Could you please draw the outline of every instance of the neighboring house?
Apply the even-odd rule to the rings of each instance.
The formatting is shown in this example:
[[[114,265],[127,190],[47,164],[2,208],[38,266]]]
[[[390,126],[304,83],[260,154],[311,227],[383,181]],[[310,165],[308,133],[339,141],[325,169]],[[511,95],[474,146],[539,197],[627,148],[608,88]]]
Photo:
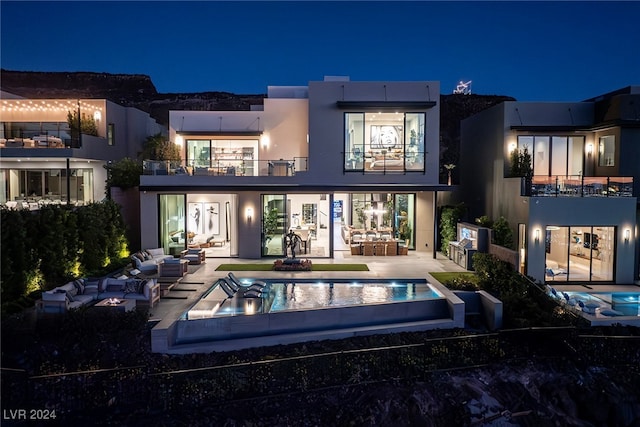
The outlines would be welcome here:
[[[209,256],[236,256],[244,258],[286,255],[287,232],[293,228],[300,238],[299,256],[333,257],[336,251],[350,251],[352,242],[366,239],[366,233],[379,239],[396,238],[413,250],[433,251],[436,246],[435,206],[438,192],[452,188],[439,184],[439,82],[353,82],[345,77],[331,77],[305,86],[269,87],[262,109],[249,111],[169,111],[169,138],[182,149],[182,164],[177,167],[158,162],[147,162],[145,174],[141,179],[142,248],[161,246],[175,255],[191,244],[206,248]]]
[[[640,86],[629,87],[582,102],[565,103],[553,102],[505,102],[461,121],[461,199],[468,205],[470,218],[486,215],[495,220],[502,215],[507,219],[514,230],[521,272],[541,281],[563,281],[595,284],[606,283],[629,284],[638,279],[638,205],[640,170]],[[512,152],[522,154],[525,148],[531,157],[532,179],[512,177]]]
[[[105,199],[106,163],[120,160],[125,157],[137,158],[146,137],[167,131],[146,113],[134,108],[124,107],[104,99],[25,99],[3,92],[0,104],[0,179],[4,184],[0,189],[0,203],[8,207],[27,207],[33,210],[46,203],[67,204],[84,204]],[[67,119],[70,112],[75,119],[72,127]],[[79,117],[79,125],[74,123]],[[77,131],[80,126],[82,133]]]

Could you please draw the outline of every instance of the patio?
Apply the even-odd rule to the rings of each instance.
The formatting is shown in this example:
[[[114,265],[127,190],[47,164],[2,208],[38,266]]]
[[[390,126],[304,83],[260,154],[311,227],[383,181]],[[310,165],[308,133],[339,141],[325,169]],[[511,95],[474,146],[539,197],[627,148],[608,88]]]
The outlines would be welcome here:
[[[370,271],[338,271],[334,272],[320,271],[298,272],[274,271],[244,272],[237,273],[238,277],[258,277],[266,279],[278,278],[333,279],[343,279],[426,278],[430,281],[436,281],[427,274],[431,272],[466,271],[438,252],[435,260],[431,253],[410,252],[408,256],[390,259],[371,256],[352,256],[349,252],[339,251],[333,259],[323,259],[322,263],[366,263]],[[189,266],[189,272],[178,285],[171,290],[151,311],[150,321],[157,322],[152,331],[152,346],[166,346],[171,325],[219,278],[227,275],[227,271],[215,271],[220,264],[264,263],[271,265],[275,259],[249,260],[233,258],[207,258],[207,262],[201,265]],[[182,353],[214,351],[212,343],[201,343],[172,349],[171,353]],[[215,349],[220,349],[219,343]]]

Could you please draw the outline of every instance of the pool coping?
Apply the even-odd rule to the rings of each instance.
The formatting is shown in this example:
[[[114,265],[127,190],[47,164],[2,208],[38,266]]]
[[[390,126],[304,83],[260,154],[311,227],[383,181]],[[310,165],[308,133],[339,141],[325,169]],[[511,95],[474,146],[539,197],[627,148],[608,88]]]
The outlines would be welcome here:
[[[449,317],[429,320],[401,322],[342,328],[278,334],[253,337],[235,338],[221,340],[176,344],[177,338],[177,323],[180,317],[166,318],[162,319],[151,331],[151,352],[173,354],[203,353],[238,350],[253,347],[269,346],[330,339],[339,339],[357,336],[438,329],[463,328],[465,323],[465,302],[450,290],[436,281],[430,276],[413,280],[425,280],[443,296],[447,304]],[[395,279],[378,279],[385,282]],[[333,282],[341,279],[332,278]],[[353,277],[345,280],[354,281]],[[371,280],[369,277],[363,280]]]

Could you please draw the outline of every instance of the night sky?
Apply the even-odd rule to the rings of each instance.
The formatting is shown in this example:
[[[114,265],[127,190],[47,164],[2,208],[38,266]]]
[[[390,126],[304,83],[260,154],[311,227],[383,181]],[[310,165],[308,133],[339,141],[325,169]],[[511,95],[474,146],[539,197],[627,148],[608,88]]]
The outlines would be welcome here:
[[[640,85],[640,2],[482,2],[426,2],[342,2],[338,1],[256,2],[196,2],[110,1],[106,2],[8,1],[0,1],[1,29],[1,67],[17,71],[84,71],[149,75],[159,92],[227,91],[239,94],[265,94],[268,85],[305,85],[326,75],[347,76],[356,81],[439,80],[442,94],[451,93],[458,82],[472,80],[472,93],[512,96],[521,101],[579,101],[630,85]]]

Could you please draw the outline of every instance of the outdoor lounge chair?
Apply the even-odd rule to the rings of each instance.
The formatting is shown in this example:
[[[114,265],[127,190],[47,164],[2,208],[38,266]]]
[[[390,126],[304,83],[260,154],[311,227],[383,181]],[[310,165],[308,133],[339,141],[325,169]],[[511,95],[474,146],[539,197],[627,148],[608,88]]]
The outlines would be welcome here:
[[[229,284],[229,283],[225,278],[221,278],[216,282],[220,287],[227,295],[229,298],[233,298],[236,292],[233,289]]]
[[[238,279],[233,272],[228,273],[229,281],[231,281],[236,286],[237,286],[239,290],[241,288],[245,290],[254,289],[262,291],[267,285],[267,283],[263,281],[255,280],[257,281],[252,282],[252,284],[248,286],[242,284]]]
[[[229,278],[224,278],[221,280],[224,280],[228,286],[230,288],[235,292],[236,292],[241,289],[241,285],[238,284],[234,281]]]
[[[249,289],[243,293],[243,297],[246,298],[262,298],[263,294],[260,290],[254,289]]]

